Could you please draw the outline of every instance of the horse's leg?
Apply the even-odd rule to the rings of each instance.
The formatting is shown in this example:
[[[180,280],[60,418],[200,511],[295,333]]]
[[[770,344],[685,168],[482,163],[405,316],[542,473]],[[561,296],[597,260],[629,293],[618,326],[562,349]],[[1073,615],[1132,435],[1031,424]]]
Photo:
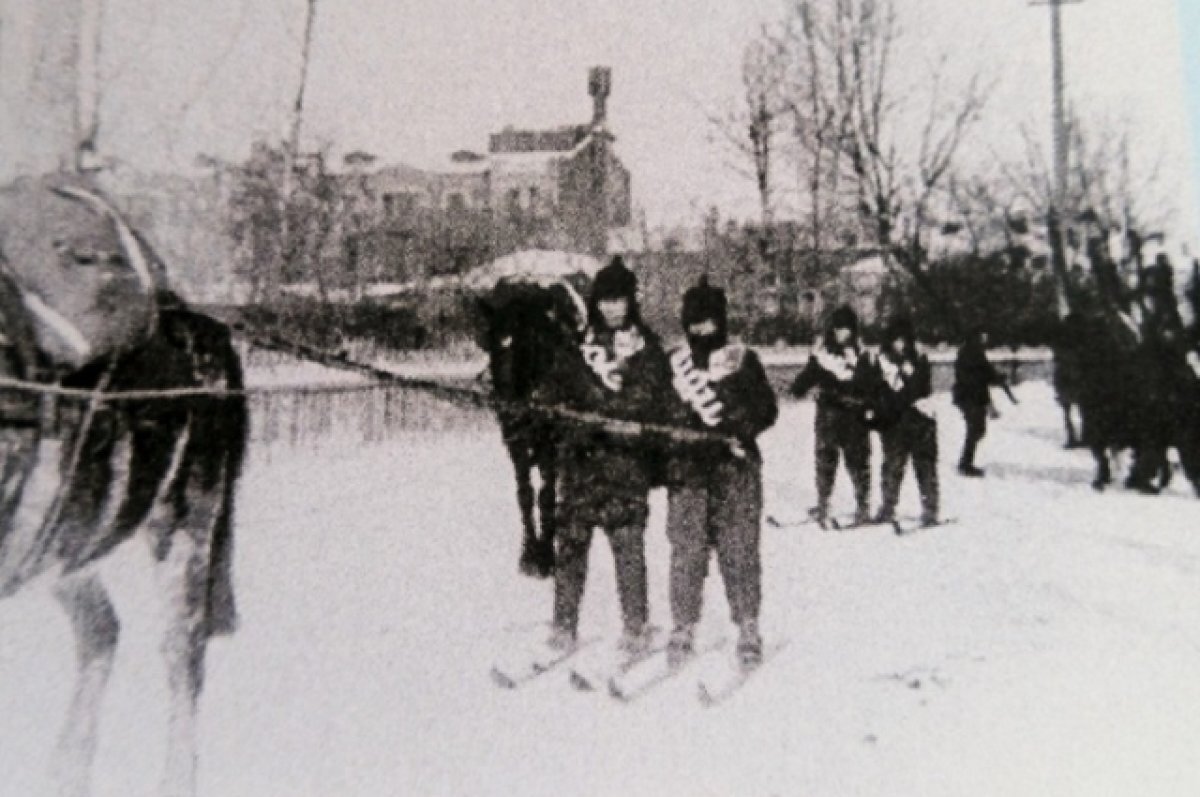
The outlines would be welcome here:
[[[1093,456],[1097,467],[1096,476],[1092,484],[1093,488],[1099,491],[1104,490],[1106,486],[1111,483],[1111,470],[1107,451],[1103,445],[1093,444],[1091,448]]]
[[[1066,448],[1071,449],[1078,447],[1080,443],[1079,437],[1076,432],[1072,417],[1072,404],[1068,399],[1062,402],[1063,415],[1066,434]]]
[[[191,439],[190,429],[183,429],[176,439],[168,468],[143,527],[158,561],[158,582],[165,606],[165,629],[160,649],[166,665],[168,692],[168,720],[165,769],[160,794],[175,797],[191,797],[196,791],[196,722],[198,698],[203,685],[205,652],[210,634],[210,588],[214,575],[214,534],[221,520],[225,491],[231,488],[221,477],[206,484],[200,462],[187,456]]]
[[[119,622],[107,593],[100,581],[94,575],[74,575],[63,579],[55,588],[56,597],[68,615],[76,639],[77,679],[65,722],[58,740],[53,776],[58,794],[64,797],[88,795],[90,774],[96,748],[100,705],[112,668],[119,632]]]
[[[541,532],[538,542],[541,575],[549,577],[552,573],[554,564],[554,542],[556,534],[557,481],[556,452],[553,445],[543,446],[538,455],[538,467],[541,478],[541,484],[538,496],[540,528]]]
[[[517,498],[520,511],[523,531],[522,542],[522,552],[519,565],[522,574],[534,576],[540,575],[538,563],[538,540],[534,513],[535,493],[532,481],[532,472],[533,462],[530,454],[521,444],[513,443],[509,449],[517,483]]]
[[[204,660],[208,638],[208,590],[212,566],[211,533],[216,512],[215,507],[193,505],[189,509],[189,522],[175,529],[169,553],[160,566],[162,588],[166,603],[167,619],[161,650],[166,666],[169,692],[167,754],[162,793],[174,797],[189,797],[195,793],[197,703],[204,681]],[[196,514],[206,515],[208,522],[202,525],[194,523]]]

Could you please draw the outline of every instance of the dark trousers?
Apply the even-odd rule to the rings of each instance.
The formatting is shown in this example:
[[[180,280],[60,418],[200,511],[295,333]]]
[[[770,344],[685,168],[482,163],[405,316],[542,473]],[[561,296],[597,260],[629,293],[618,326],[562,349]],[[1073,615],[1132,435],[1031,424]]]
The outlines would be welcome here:
[[[815,449],[816,483],[819,509],[825,509],[833,489],[839,457],[843,457],[854,489],[857,511],[864,517],[868,512],[870,485],[870,447],[868,427],[850,410],[818,404],[815,423]]]
[[[667,534],[671,547],[670,592],[672,616],[676,625],[693,625],[700,619],[704,586],[711,550],[715,550],[734,624],[758,619],[761,600],[760,532],[762,509],[762,481],[759,466],[750,462],[718,465],[707,480],[670,488],[668,502]]]
[[[959,409],[964,417],[966,428],[966,434],[959,462],[960,470],[976,467],[974,461],[978,444],[986,434],[988,405],[960,405]]]
[[[589,552],[594,526],[582,520],[572,519],[562,524],[556,536],[557,543],[554,576],[554,622],[557,627],[574,632],[577,628],[581,603],[586,581]],[[617,587],[625,631],[634,634],[640,633],[648,620],[647,581],[644,542],[645,521],[605,529],[614,557]]]
[[[938,450],[936,420],[916,416],[905,416],[892,427],[880,433],[883,461],[881,472],[881,514],[890,515],[895,512],[907,463],[911,456],[921,499],[924,519],[936,520],[939,509],[939,489],[937,468]]]

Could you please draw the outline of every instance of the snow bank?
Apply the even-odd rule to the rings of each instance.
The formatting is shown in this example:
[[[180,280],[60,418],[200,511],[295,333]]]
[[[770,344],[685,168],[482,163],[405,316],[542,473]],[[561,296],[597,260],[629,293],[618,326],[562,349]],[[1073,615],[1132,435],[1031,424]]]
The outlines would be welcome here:
[[[211,647],[200,734],[201,793],[213,797],[273,795],[888,795],[1193,795],[1200,792],[1200,544],[1191,489],[1178,478],[1164,497],[1092,492],[1087,454],[1062,449],[1057,408],[1047,385],[1026,383],[980,447],[984,480],[961,480],[950,467],[962,438],[961,421],[944,396],[939,398],[943,513],[958,523],[899,539],[883,529],[828,534],[812,527],[764,528],[764,634],[787,645],[729,704],[700,708],[692,681],[683,676],[629,707],[571,690],[560,672],[517,692],[499,691],[486,675],[496,653],[550,614],[551,586],[516,575],[519,535],[511,472],[494,427],[407,434],[385,444],[365,445],[348,433],[312,448],[279,443],[253,455],[240,492],[235,574],[244,626]],[[156,646],[160,623],[147,551],[131,544],[103,566],[122,615],[124,636],[102,725],[95,793],[105,797],[153,795],[161,764],[165,693]],[[73,651],[65,622],[43,589],[0,602],[0,793],[36,794],[69,692]],[[797,518],[813,503],[811,404],[786,404],[780,422],[765,438],[767,511]],[[611,556],[602,538],[594,544],[582,631],[614,639],[619,629]],[[653,621],[669,625],[663,496],[656,495],[647,540]],[[732,634],[715,566],[708,582],[703,639]],[[909,474],[900,513],[917,514],[915,487]],[[850,490],[841,472],[834,503],[850,510]]]

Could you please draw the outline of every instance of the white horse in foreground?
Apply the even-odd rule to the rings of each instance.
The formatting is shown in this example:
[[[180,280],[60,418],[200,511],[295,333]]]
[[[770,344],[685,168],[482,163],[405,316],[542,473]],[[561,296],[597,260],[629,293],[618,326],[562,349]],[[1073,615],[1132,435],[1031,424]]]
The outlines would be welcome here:
[[[97,739],[100,706],[114,660],[120,624],[107,591],[96,574],[96,563],[132,536],[149,542],[170,609],[162,650],[166,659],[170,698],[163,794],[195,794],[197,700],[203,684],[207,640],[237,626],[231,579],[233,497],[245,451],[247,419],[241,368],[227,326],[188,309],[166,289],[162,266],[102,194],[75,178],[54,177],[20,182],[0,190],[0,377],[10,381],[0,385],[0,599],[34,580],[54,579],[54,593],[68,616],[76,641],[78,676],[53,763],[53,777],[60,795],[87,795]],[[39,383],[48,389],[39,393],[13,387],[12,379]]]

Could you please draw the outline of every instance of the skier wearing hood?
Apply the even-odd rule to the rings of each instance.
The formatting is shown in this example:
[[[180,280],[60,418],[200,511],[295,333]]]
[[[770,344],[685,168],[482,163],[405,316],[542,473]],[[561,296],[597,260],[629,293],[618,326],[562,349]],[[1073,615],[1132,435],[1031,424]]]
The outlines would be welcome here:
[[[588,309],[589,320],[580,345],[580,357],[570,359],[536,396],[536,400],[605,418],[603,423],[568,423],[560,452],[559,527],[556,538],[553,647],[567,648],[575,644],[593,531],[598,527],[606,533],[613,551],[624,632],[620,647],[632,653],[648,645],[648,608],[644,537],[655,450],[640,424],[667,421],[664,398],[671,392],[669,363],[657,336],[642,322],[638,306],[636,277],[617,256],[595,276]]]
[[[852,309],[842,306],[833,312],[822,340],[813,351],[805,367],[790,387],[792,396],[801,397],[816,388],[815,445],[817,505],[814,511],[817,522],[824,524],[840,456],[844,458],[854,489],[856,505],[854,524],[866,523],[869,518],[870,468],[870,450],[868,421],[873,412],[868,403],[875,379],[875,366],[858,341],[858,319]]]
[[[937,425],[930,403],[932,388],[931,367],[927,357],[918,351],[911,321],[901,318],[893,321],[886,330],[878,359],[880,397],[874,426],[879,430],[883,457],[881,476],[881,505],[875,520],[881,523],[893,521],[906,465],[911,456],[922,503],[921,525],[933,525],[938,522]]]
[[[684,294],[681,318],[687,341],[670,353],[677,414],[684,425],[725,435],[736,440],[681,444],[674,449],[667,468],[669,493],[667,533],[671,546],[670,597],[674,629],[668,647],[668,660],[675,667],[693,652],[695,627],[700,618],[703,589],[711,550],[715,550],[733,621],[738,628],[737,656],[742,667],[756,667],[763,655],[758,620],[761,597],[761,568],[759,545],[762,510],[762,459],[755,439],[775,422],[778,412],[775,397],[761,362],[751,349],[729,341],[727,331],[727,301],[724,292],[703,280]]]

